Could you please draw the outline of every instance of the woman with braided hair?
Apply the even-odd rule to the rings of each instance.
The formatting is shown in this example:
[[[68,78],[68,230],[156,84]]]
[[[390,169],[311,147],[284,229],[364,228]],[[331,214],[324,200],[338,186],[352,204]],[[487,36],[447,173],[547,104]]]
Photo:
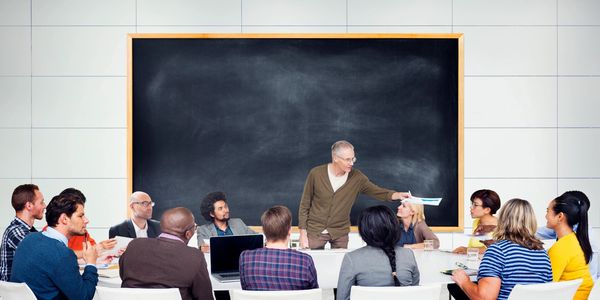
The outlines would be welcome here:
[[[350,300],[350,290],[353,285],[364,286],[414,286],[419,284],[419,270],[412,250],[396,245],[400,237],[400,227],[395,214],[390,208],[381,205],[367,208],[359,214],[358,228],[361,238],[366,242],[367,246],[355,250],[346,254],[342,263],[337,286],[337,300]]]

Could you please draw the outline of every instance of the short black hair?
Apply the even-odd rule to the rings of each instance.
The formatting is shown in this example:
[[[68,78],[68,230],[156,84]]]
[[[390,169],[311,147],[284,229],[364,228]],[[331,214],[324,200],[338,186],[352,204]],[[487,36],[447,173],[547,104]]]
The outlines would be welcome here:
[[[45,216],[48,226],[54,227],[58,224],[58,220],[60,216],[64,213],[67,217],[71,217],[74,212],[76,212],[78,205],[84,206],[85,202],[78,195],[68,193],[63,195],[58,195],[52,198],[52,200],[48,204],[46,208]]]
[[[84,203],[86,202],[86,198],[84,194],[79,190],[71,187],[72,188],[67,188],[60,193],[59,195],[72,194],[78,196],[83,202]]]
[[[214,217],[210,214],[214,212],[214,203],[218,201],[222,201],[227,202],[226,196],[224,192],[216,191],[218,192],[212,192],[206,195],[203,199],[200,206],[201,214],[204,218],[205,220],[213,222]]]

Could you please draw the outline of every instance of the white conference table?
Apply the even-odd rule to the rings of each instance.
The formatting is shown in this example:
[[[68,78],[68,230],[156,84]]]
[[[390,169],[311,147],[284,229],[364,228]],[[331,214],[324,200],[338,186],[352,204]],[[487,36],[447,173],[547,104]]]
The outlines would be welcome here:
[[[452,283],[450,276],[442,274],[440,271],[447,269],[457,269],[456,263],[459,262],[465,264],[471,268],[477,268],[477,266],[466,262],[466,255],[460,255],[438,250],[427,251],[421,250],[413,250],[420,272],[420,284],[424,285],[437,283],[442,284]],[[337,281],[342,261],[345,253],[352,250],[339,250],[303,250],[303,252],[308,253],[313,259],[317,273],[319,285],[322,289],[332,289],[337,287]],[[224,290],[241,289],[240,281],[223,283],[211,276],[211,281],[213,290]],[[108,287],[120,287],[122,281],[118,276],[111,278],[100,277],[98,285]],[[210,255],[205,253],[205,257],[208,267],[210,271]],[[476,278],[470,277],[474,280]]]

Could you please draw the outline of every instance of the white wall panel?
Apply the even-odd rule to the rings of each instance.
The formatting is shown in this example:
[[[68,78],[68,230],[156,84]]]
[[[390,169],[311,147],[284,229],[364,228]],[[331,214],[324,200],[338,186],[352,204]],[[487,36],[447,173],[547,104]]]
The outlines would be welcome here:
[[[51,1],[41,0],[32,0],[32,21],[33,25],[135,25],[135,0],[104,0],[100,1],[92,0],[55,0]]]
[[[30,13],[30,1],[18,0],[2,0],[0,3],[0,25],[30,25],[31,20]]]
[[[555,127],[557,108],[556,102],[557,96],[556,86],[557,82],[556,78],[548,77],[465,77],[465,96],[464,100],[465,116],[465,127]]]
[[[31,124],[31,79],[28,77],[0,77],[0,127],[29,127]]]
[[[422,0],[418,1],[412,0],[348,0],[348,25],[448,25],[452,24],[452,0]]]
[[[600,1],[594,0],[558,0],[558,25],[600,25]]]
[[[558,36],[558,75],[600,75],[600,27],[559,27]]]
[[[0,48],[0,76],[18,76],[31,75],[31,27],[0,27],[0,41],[2,41],[2,45]]]
[[[243,33],[317,33],[321,34],[334,33],[332,34],[346,33],[346,26],[242,26]]]
[[[137,26],[137,33],[197,33],[241,33],[241,25],[233,25],[229,26]]]
[[[0,178],[18,178],[29,179],[31,176],[31,129],[0,129]]]
[[[556,129],[465,129],[465,153],[464,158],[465,177],[556,177]]]
[[[559,129],[558,134],[558,177],[600,177],[600,160],[598,156],[600,152],[600,129]]]
[[[33,75],[40,76],[74,76],[78,75],[93,76],[126,76],[126,47],[127,33],[135,32],[135,28],[131,27],[33,27],[33,40],[35,45],[32,58],[33,66]]]
[[[137,25],[185,25],[189,26],[196,25],[237,25],[241,24],[241,0],[172,0],[168,1],[158,0],[137,0]]]
[[[348,26],[348,33],[452,33],[452,28],[449,26]]]
[[[305,0],[301,1],[289,0],[244,0],[242,3],[242,25],[265,25],[269,26],[288,25],[318,25],[322,26],[341,25],[346,25],[346,0],[329,0],[325,1],[319,0]]]
[[[44,178],[126,178],[126,129],[33,129],[33,150],[32,159],[34,180]]]
[[[32,104],[33,127],[126,127],[126,77],[38,77],[33,79]]]
[[[440,244],[440,245],[439,249],[450,250],[454,249],[453,244],[453,233],[447,233],[437,232],[439,233],[435,233],[439,240]]]
[[[110,227],[96,227],[92,225],[91,226],[93,227],[88,227],[86,228],[92,238],[94,238],[96,242],[100,242],[104,240],[108,239],[108,232]]]
[[[108,228],[121,222],[127,217],[127,204],[128,200],[126,186],[126,179],[34,179],[35,183],[39,186],[48,202],[53,196],[58,194],[65,189],[71,187],[78,189],[86,196],[86,202],[85,209],[86,215],[90,221],[89,227],[104,227]]]
[[[465,34],[465,75],[556,75],[556,27],[466,27],[454,26],[454,32]]]
[[[585,193],[588,197],[591,203],[588,213],[589,222],[591,226],[600,227],[600,178],[595,179],[558,179],[558,194],[561,194],[567,191],[572,190],[579,190]]]
[[[526,1],[516,0],[505,0],[501,1],[491,0],[453,0],[453,20],[455,25],[556,25],[556,5],[555,1],[541,0],[530,0]]]
[[[480,189],[489,189],[497,192],[500,197],[502,205],[511,199],[518,198],[526,200],[530,202],[534,209],[539,226],[545,226],[545,210],[550,200],[554,199],[557,195],[557,183],[556,179],[465,179],[465,222],[471,229],[472,225],[472,219],[470,216],[470,197],[473,192]]]
[[[560,77],[558,80],[558,125],[562,127],[600,127],[600,120],[599,116],[600,108],[600,77]]]

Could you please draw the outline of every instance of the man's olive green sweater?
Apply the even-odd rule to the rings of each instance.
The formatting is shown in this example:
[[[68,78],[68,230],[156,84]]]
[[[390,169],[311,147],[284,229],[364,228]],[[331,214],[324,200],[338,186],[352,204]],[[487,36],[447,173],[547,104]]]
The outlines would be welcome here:
[[[335,193],[329,181],[327,163],[313,168],[310,172],[306,180],[299,210],[299,229],[306,229],[309,236],[317,237],[323,230],[327,229],[333,240],[348,234],[350,230],[350,215],[351,209],[359,194],[365,194],[377,199],[390,201],[394,191],[382,188],[374,184],[363,173],[356,169],[353,169],[349,172],[347,180]]]

